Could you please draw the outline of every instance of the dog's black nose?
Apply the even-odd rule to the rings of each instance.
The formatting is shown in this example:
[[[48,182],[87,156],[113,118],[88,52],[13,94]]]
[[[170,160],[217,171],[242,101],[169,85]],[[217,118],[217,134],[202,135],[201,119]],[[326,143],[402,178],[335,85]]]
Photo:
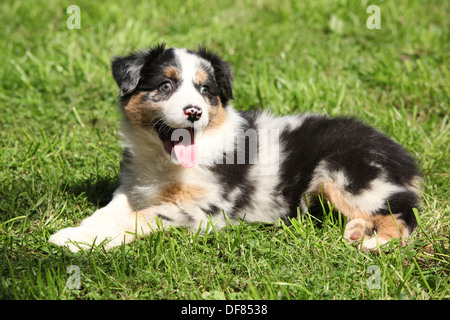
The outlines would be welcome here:
[[[197,121],[199,120],[202,114],[202,109],[196,106],[190,105],[188,106],[187,106],[182,110],[184,110],[184,114],[188,116],[188,120],[192,122]]]

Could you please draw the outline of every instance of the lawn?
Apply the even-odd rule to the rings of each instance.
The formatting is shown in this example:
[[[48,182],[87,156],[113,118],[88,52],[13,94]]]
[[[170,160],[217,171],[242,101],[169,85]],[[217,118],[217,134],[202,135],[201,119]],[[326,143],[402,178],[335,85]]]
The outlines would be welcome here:
[[[211,1],[190,0],[152,1],[23,1],[3,0],[0,4],[2,19],[0,37],[0,299],[263,299],[267,300],[332,299],[450,299],[449,122],[450,44],[449,1],[432,0],[364,1],[231,0]],[[342,239],[344,221],[332,213],[328,203],[323,203],[323,217],[302,216],[290,226],[240,223],[221,232],[194,234],[182,229],[160,230],[148,237],[106,252],[99,247],[73,254],[47,243],[49,236],[59,229],[76,224],[108,201],[118,184],[121,155],[118,137],[117,88],[109,70],[112,56],[151,46],[163,40],[170,46],[194,48],[203,43],[231,63],[234,71],[234,106],[238,109],[269,109],[281,115],[297,112],[311,112],[331,115],[352,115],[374,126],[405,146],[417,158],[424,180],[420,224],[406,248],[395,245],[375,253],[359,252]],[[373,3],[380,8],[380,29],[369,29],[367,7]],[[65,12],[74,3],[80,8],[80,29],[69,29],[67,22],[73,13]]]

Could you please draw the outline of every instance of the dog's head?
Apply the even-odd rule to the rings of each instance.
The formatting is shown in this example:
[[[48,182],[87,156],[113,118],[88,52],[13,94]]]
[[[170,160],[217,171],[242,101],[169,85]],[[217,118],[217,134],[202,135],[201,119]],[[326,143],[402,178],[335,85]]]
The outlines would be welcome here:
[[[150,49],[123,57],[116,57],[112,62],[112,69],[113,75],[120,89],[121,103],[126,120],[133,125],[158,135],[167,153],[175,156],[184,167],[191,167],[195,161],[196,152],[195,139],[195,131],[219,127],[225,120],[228,101],[233,98],[232,89],[232,75],[229,65],[214,54],[202,47],[195,51],[185,49],[167,48],[164,43]]]

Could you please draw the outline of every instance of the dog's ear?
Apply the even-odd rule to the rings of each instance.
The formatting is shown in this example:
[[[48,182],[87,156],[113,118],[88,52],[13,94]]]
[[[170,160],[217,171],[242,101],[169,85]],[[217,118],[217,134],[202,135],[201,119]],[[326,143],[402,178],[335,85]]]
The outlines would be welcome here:
[[[214,70],[215,77],[216,83],[220,86],[221,90],[221,99],[224,106],[229,99],[234,99],[232,89],[232,83],[233,77],[231,69],[228,63],[221,60],[221,58],[204,47],[200,46],[197,51],[197,54],[201,57],[210,62]]]
[[[121,96],[124,96],[133,92],[136,88],[141,77],[141,71],[145,64],[153,62],[164,54],[166,45],[164,42],[147,50],[129,55],[125,57],[116,56],[113,60],[111,64],[113,76],[121,91]]]
[[[124,57],[118,56],[114,58],[111,64],[113,76],[121,91],[120,94],[122,96],[132,93],[138,84],[140,77],[140,72],[145,62],[145,53],[137,53]]]

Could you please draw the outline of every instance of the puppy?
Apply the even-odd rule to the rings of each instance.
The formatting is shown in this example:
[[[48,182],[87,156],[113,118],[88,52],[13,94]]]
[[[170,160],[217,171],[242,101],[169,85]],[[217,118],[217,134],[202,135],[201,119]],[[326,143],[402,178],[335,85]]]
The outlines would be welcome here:
[[[275,223],[280,219],[287,223],[299,213],[308,211],[318,198],[328,201],[348,219],[343,236],[350,242],[357,241],[361,249],[374,249],[394,238],[404,242],[417,224],[412,209],[419,206],[419,174],[413,157],[391,139],[372,128],[350,118],[331,119],[323,116],[304,114],[280,117],[273,117],[267,113],[240,112],[233,109],[232,74],[229,65],[214,54],[202,47],[195,51],[167,47],[162,44],[124,57],[116,57],[112,62],[112,73],[120,89],[121,133],[123,152],[120,187],[116,190],[110,203],[82,221],[80,226],[65,228],[50,237],[49,241],[76,251],[80,248],[101,244],[107,249],[135,240],[137,236],[146,235],[161,226],[187,227],[193,230],[206,229],[209,223],[214,223],[217,229],[238,221]]]

